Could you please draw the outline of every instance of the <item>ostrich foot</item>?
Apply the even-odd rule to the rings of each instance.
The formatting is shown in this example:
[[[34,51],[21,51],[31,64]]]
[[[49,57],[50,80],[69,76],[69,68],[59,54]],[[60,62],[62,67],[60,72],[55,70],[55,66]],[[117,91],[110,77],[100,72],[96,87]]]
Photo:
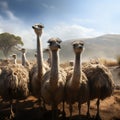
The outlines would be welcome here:
[[[13,111],[11,111],[9,118],[11,120],[13,120],[15,117],[15,115]]]
[[[95,120],[102,120],[99,114],[97,113],[95,117]]]

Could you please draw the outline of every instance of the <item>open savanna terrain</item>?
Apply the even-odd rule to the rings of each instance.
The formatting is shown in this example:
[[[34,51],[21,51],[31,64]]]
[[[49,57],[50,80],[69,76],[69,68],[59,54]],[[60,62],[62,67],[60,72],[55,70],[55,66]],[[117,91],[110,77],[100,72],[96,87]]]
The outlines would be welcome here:
[[[108,98],[100,102],[100,115],[102,120],[120,120],[120,69],[119,65],[112,61],[108,59],[107,61],[104,59],[96,59],[99,61],[91,61],[94,62],[101,62],[108,67],[112,74],[115,85],[115,88],[113,94]],[[112,56],[117,57],[119,49],[120,49],[119,44],[120,40],[119,42],[120,35],[105,35],[98,37],[89,39],[89,38],[84,40],[85,42],[85,50],[83,54],[83,59],[87,59],[92,60],[88,58],[98,58],[102,57],[113,58]],[[14,119],[17,120],[51,120],[52,116],[50,109],[51,110],[50,106],[46,105],[47,109],[48,110],[41,109],[39,106],[38,100],[34,97],[30,95],[27,99],[18,101],[16,102],[14,99],[13,109],[16,114]],[[71,43],[74,40],[69,40],[63,42],[60,53],[60,62],[69,61],[71,65],[73,65],[74,53],[72,48]],[[8,101],[3,101],[1,97],[0,98],[0,120],[9,120],[10,110],[10,106]],[[76,102],[73,106],[73,115],[72,119],[75,120],[88,120],[86,116],[87,107],[86,103],[82,105],[81,112],[81,116],[79,119],[78,114],[78,109],[77,104]],[[95,120],[96,111],[96,99],[92,101],[91,100],[90,112],[91,116],[89,119],[91,120]],[[35,50],[28,50],[27,55],[28,60],[32,59],[32,62],[36,62],[36,58],[34,56]],[[66,117],[62,118],[60,113],[60,120],[65,120],[69,119],[69,107],[66,103],[65,106]],[[21,56],[22,55],[18,54],[19,61],[18,63],[22,62],[21,61]],[[62,104],[59,105],[59,110],[62,111]],[[62,63],[61,67],[66,67],[67,65]],[[48,57],[46,53],[44,54],[46,60]]]
[[[51,113],[50,108],[51,107],[47,105],[47,111],[39,108],[38,100],[32,96],[29,96],[28,98],[24,100],[20,100],[20,101],[16,103],[15,100],[13,106],[13,107],[15,111],[17,107],[16,115],[14,119],[17,120],[50,120],[52,116]],[[120,82],[120,68],[115,66],[113,67],[109,67],[109,68],[112,73],[116,88],[115,89],[111,97],[104,99],[106,100],[101,101],[100,108],[100,115],[102,120],[120,120],[120,86],[119,88]],[[3,99],[1,97],[0,100],[0,120],[9,120],[10,111],[10,107],[9,102],[1,100]],[[86,118],[86,113],[87,107],[86,103],[82,105],[81,112],[81,118],[78,118],[78,109],[77,104],[76,102],[73,106],[73,115],[72,119],[75,120],[88,120],[88,118]],[[91,116],[90,120],[94,120],[95,119],[96,109],[96,99],[92,101],[91,100],[90,112]],[[60,120],[65,120],[69,119],[69,108],[67,104],[65,104],[66,118],[64,118],[60,117]],[[62,112],[62,104],[61,105],[60,103],[59,108]]]

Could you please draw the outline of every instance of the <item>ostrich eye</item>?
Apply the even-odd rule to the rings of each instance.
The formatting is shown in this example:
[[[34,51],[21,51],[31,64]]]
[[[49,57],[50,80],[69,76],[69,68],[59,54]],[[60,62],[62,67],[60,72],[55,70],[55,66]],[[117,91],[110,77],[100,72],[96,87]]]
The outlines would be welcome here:
[[[43,28],[43,26],[42,25],[38,25],[39,28]]]
[[[48,39],[48,43],[51,43],[50,39],[49,41]]]
[[[85,43],[81,43],[79,44],[83,46],[84,44]]]
[[[73,44],[73,47],[76,47],[76,44]]]
[[[60,45],[60,42],[58,40],[57,44]]]
[[[52,42],[50,42],[50,45],[52,45]]]
[[[50,47],[52,44],[52,42],[51,41],[48,42],[49,44]]]
[[[59,41],[58,43],[57,41],[57,45],[60,49],[61,48],[60,45]]]
[[[84,46],[84,42],[82,41],[80,41],[79,44],[83,46]]]

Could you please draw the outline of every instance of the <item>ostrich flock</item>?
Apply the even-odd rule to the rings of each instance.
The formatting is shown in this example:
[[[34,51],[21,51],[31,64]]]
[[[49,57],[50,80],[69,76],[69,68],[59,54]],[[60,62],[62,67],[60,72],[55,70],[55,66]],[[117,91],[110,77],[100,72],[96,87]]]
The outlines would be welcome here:
[[[111,73],[110,72],[105,66],[100,63],[95,64],[89,63],[82,64],[82,54],[84,47],[84,42],[82,41],[73,41],[72,44],[74,55],[74,64],[73,66],[63,67],[60,66],[59,51],[61,48],[61,43],[62,41],[58,38],[53,37],[48,40],[48,44],[49,48],[47,50],[50,54],[50,58],[48,63],[43,60],[43,52],[42,45],[40,37],[41,37],[44,26],[40,24],[36,24],[32,27],[36,35],[37,41],[37,49],[36,60],[37,58],[36,64],[35,64],[31,66],[27,60],[26,57],[26,51],[25,49],[21,49],[22,57],[22,64],[18,64],[17,62],[17,58],[16,54],[12,55],[13,59],[14,57],[14,62],[6,65],[2,64],[0,66],[0,96],[2,97],[3,101],[6,100],[10,102],[10,119],[14,118],[16,113],[13,112],[13,102],[14,98],[17,101],[22,100],[26,98],[31,95],[32,95],[38,99],[39,103],[39,107],[42,108],[46,109],[46,105],[50,105],[51,106],[52,116],[52,120],[56,120],[59,118],[60,110],[58,110],[58,106],[61,102],[62,104],[62,109],[61,113],[64,118],[65,116],[65,103],[68,104],[69,108],[69,119],[72,119],[73,108],[72,105],[77,102],[78,104],[78,115],[80,118],[81,112],[81,106],[83,103],[87,103],[87,111],[86,115],[89,119],[90,117],[90,101],[94,99],[97,99],[97,111],[96,116],[95,114],[96,119],[100,119],[99,108],[100,104],[100,100],[102,100],[112,95],[112,93],[114,89],[114,84]]]

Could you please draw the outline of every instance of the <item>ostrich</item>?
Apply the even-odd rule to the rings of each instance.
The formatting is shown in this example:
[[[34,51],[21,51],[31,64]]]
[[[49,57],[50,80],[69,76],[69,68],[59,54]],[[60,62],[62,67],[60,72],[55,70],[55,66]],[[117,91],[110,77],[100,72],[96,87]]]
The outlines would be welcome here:
[[[66,75],[67,75],[65,71],[59,67],[59,56],[58,52],[60,48],[60,46],[61,40],[58,38],[52,38],[48,40],[49,46],[51,53],[52,58],[51,59],[51,69],[47,72],[46,73],[43,77],[42,84],[42,88],[41,90],[42,96],[44,99],[46,104],[48,104],[52,106],[53,115],[53,119],[54,118],[58,117],[58,113],[57,109],[58,111],[57,105],[62,102],[63,102],[64,96],[64,88],[66,79]],[[57,113],[56,114],[53,112],[57,111]]]
[[[27,49],[23,48],[20,50],[22,54],[22,65],[26,67],[27,66],[29,66],[29,63],[26,57],[26,50]]]
[[[32,96],[33,95],[39,99],[40,105],[41,107],[41,101],[42,103],[41,98],[41,81],[44,74],[47,69],[48,68],[44,65],[43,61],[43,57],[42,44],[40,38],[40,37],[42,34],[42,30],[44,27],[44,26],[40,24],[37,24],[31,27],[34,29],[34,30],[36,34],[37,38],[37,57],[36,55],[37,59],[37,64],[34,65],[30,71],[29,75],[30,79],[30,91],[32,92]]]
[[[45,48],[47,49],[44,49],[44,52],[48,53],[48,57],[47,62],[51,68],[51,53],[49,48]]]
[[[1,59],[0,63],[0,67],[5,66],[7,66],[9,64],[17,64],[17,54],[13,54],[9,56],[13,58],[11,59],[12,58],[8,59],[3,60],[5,59]]]
[[[11,56],[13,59],[13,64],[17,64],[17,56],[18,55],[14,54]]]
[[[94,64],[88,63],[90,64],[84,64],[83,69],[83,70],[85,73],[87,77],[89,82],[90,94],[90,100],[96,99],[97,97],[97,110],[96,119],[98,119],[96,120],[101,119],[99,113],[100,100],[103,100],[108,97],[111,96],[114,88],[114,83],[112,79],[112,75],[108,69],[103,65],[98,63],[99,64]]]
[[[25,99],[29,94],[28,85],[29,80],[28,73],[25,68],[21,65],[17,64],[9,64],[6,66],[2,66],[0,69],[1,69],[0,76],[0,96],[2,96],[3,100],[9,101],[11,106],[10,109],[11,113],[10,115],[10,119],[14,118],[14,113],[12,109],[13,98],[14,99],[18,100],[17,101],[21,99]]]
[[[68,71],[67,81],[66,79],[65,94],[66,98],[65,99],[68,104],[69,104],[70,118],[71,120],[72,114],[72,104],[75,104],[73,103],[78,102],[79,115],[80,115],[80,111],[81,105],[82,104],[85,102],[88,102],[88,106],[89,104],[89,91],[88,80],[84,73],[82,72],[81,67],[81,54],[83,50],[84,43],[81,41],[74,41],[73,44],[73,48],[75,55],[75,62],[73,70],[72,69],[69,73]],[[89,113],[89,108],[88,111],[87,113]]]

